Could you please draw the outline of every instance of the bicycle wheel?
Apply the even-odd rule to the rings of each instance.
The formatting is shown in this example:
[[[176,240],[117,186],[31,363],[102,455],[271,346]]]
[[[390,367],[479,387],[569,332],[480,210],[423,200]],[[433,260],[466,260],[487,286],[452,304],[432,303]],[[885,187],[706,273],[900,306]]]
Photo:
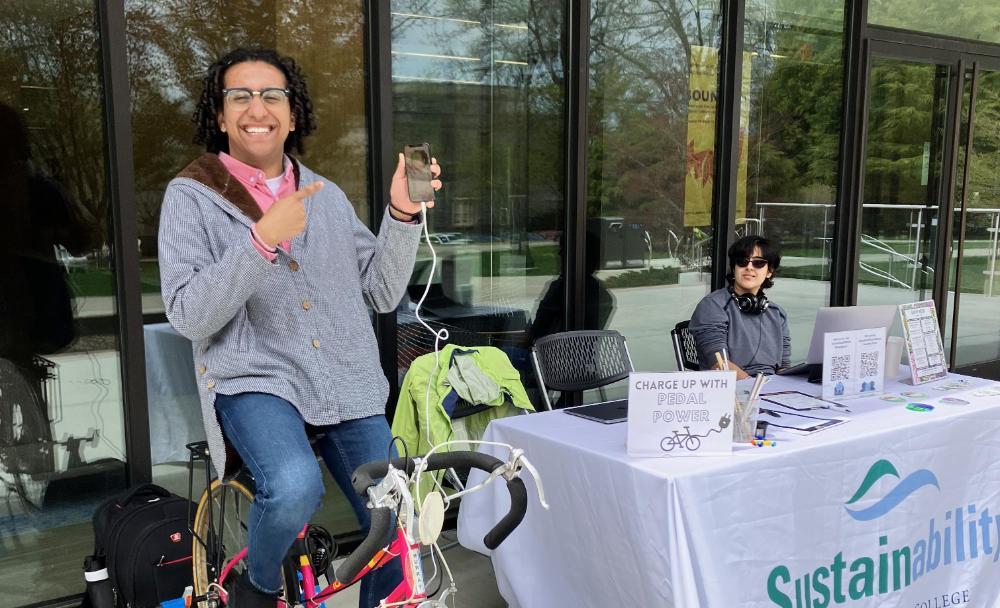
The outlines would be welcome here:
[[[678,444],[676,440],[676,433],[675,436],[667,436],[661,439],[660,446],[662,451],[668,452],[672,451]]]
[[[50,476],[54,469],[54,460],[50,426],[48,421],[46,405],[25,371],[7,359],[0,359],[0,477],[8,487],[13,489],[25,509],[29,511],[41,509]]]
[[[193,569],[193,590],[195,595],[203,595],[207,593],[211,584],[216,583],[223,567],[238,552],[247,546],[250,508],[255,493],[244,483],[236,479],[223,483],[214,478],[209,488],[202,495],[198,503],[192,527],[193,537],[192,565]],[[245,559],[232,568],[229,578],[243,572],[247,567]],[[282,567],[283,590],[296,574]]]
[[[215,478],[199,500],[192,527],[193,537],[192,565],[194,594],[201,595],[207,593],[210,584],[216,582],[223,566],[230,557],[247,545],[248,516],[254,494],[242,483],[235,480],[224,483]],[[245,564],[238,564],[233,571],[240,572],[245,568]]]

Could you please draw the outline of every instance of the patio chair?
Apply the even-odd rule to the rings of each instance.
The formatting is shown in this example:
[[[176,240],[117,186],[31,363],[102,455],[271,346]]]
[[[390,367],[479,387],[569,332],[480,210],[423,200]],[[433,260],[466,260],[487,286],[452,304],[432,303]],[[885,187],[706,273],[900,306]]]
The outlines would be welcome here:
[[[690,321],[686,321],[678,322],[670,332],[677,364],[678,371],[683,371],[687,370],[696,371],[700,370],[700,367],[695,338],[688,329]]]
[[[546,408],[551,410],[553,406],[547,391],[552,390],[564,393],[571,393],[598,388],[603,387],[626,378],[634,368],[624,337],[615,330],[583,330],[557,333],[542,337],[535,342],[532,348],[532,361]]]

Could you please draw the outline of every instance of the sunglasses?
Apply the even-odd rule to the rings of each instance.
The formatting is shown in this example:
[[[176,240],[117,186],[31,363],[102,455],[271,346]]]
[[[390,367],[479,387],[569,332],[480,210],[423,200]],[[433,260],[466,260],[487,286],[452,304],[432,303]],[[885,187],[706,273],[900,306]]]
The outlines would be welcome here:
[[[756,269],[761,269],[765,268],[768,264],[767,260],[763,258],[741,258],[736,260],[735,265],[738,267],[745,267],[751,265]]]

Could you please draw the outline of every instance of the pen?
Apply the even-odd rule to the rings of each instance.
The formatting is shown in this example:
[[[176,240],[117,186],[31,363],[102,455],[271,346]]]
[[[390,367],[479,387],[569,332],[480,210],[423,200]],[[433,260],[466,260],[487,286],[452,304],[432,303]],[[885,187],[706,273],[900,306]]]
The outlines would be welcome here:
[[[759,398],[760,391],[763,385],[765,379],[764,374],[759,373],[755,379],[748,402],[749,406],[753,406]]]

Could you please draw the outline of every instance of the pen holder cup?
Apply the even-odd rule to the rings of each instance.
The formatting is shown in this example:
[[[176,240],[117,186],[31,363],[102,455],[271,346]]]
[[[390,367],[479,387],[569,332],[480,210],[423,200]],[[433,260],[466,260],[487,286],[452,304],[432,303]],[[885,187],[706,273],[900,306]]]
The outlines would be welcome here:
[[[752,441],[754,437],[759,410],[757,403],[749,403],[750,391],[748,390],[737,389],[735,397],[733,422],[734,426],[733,433],[733,441],[736,443],[746,443]]]

